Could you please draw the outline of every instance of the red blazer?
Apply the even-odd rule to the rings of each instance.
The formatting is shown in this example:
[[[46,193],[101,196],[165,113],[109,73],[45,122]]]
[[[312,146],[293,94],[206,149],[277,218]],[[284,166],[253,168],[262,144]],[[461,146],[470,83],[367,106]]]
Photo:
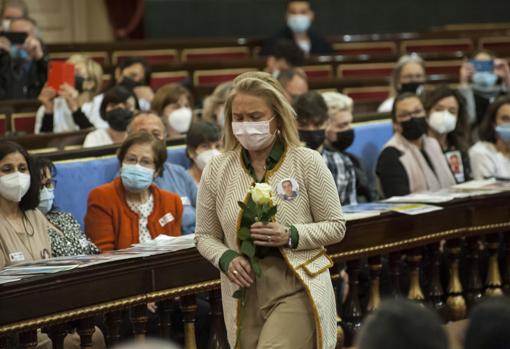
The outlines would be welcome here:
[[[125,190],[119,176],[111,182],[93,189],[89,194],[87,212],[85,218],[85,232],[98,247],[102,251],[106,251],[127,248],[133,244],[139,242],[139,215],[131,210],[127,204],[125,197]],[[183,206],[179,195],[160,189],[153,184],[149,188],[153,194],[154,204],[153,210],[148,219],[148,227],[151,237],[154,238],[161,234],[176,236],[181,235],[181,229]]]

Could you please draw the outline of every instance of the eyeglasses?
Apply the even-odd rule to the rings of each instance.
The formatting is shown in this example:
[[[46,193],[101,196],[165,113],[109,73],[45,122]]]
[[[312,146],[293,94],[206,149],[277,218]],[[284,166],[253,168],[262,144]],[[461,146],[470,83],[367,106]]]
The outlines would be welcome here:
[[[154,165],[154,161],[143,158],[139,160],[135,157],[126,157],[123,161],[124,164],[131,165],[136,165],[138,164],[143,167],[150,168],[154,168],[155,164]]]
[[[50,178],[46,180],[41,182],[41,187],[45,187],[49,189],[55,188],[57,183],[57,180],[53,178]]]

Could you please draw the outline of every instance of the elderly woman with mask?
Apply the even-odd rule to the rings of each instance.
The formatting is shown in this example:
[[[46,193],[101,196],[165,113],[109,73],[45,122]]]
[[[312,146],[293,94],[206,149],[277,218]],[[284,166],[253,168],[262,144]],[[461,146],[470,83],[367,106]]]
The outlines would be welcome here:
[[[300,145],[294,111],[287,101],[281,85],[267,73],[253,72],[240,75],[234,81],[234,89],[226,101],[225,152],[212,159],[202,175],[198,196],[196,238],[199,252],[222,271],[221,277],[225,322],[231,347],[235,347],[238,326],[238,344],[245,348],[336,348],[336,320],[335,299],[329,271],[332,264],[323,247],[341,241],[345,233],[345,223],[334,181],[320,154]],[[266,224],[247,218],[247,212],[239,206],[238,201],[246,202],[246,207],[254,205],[254,196],[248,192],[255,183],[262,184],[271,191],[277,210],[274,221]],[[255,247],[254,255],[249,260],[239,246],[238,233],[241,224],[249,235],[249,239]],[[282,184],[292,182],[293,195],[286,195]],[[241,308],[233,293],[245,293],[245,300]],[[252,269],[254,257],[260,269]]]

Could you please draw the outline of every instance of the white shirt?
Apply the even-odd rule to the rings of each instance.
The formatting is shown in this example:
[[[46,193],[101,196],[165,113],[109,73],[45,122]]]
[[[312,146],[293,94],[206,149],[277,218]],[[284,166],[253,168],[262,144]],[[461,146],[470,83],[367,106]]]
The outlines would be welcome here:
[[[490,142],[480,141],[470,148],[469,153],[470,160],[473,178],[476,179],[481,179],[493,177],[499,177],[510,178],[510,158],[497,150],[494,144]]]
[[[101,128],[91,132],[87,134],[87,135],[84,141],[83,147],[94,147],[114,144],[114,142],[105,128]]]
[[[381,104],[378,108],[377,111],[379,113],[388,113],[392,111],[393,106],[395,98],[393,97],[389,97],[383,102]]]
[[[139,215],[139,242],[142,243],[147,242],[152,240],[148,227],[148,218],[151,214],[153,210],[154,204],[154,200],[151,192],[147,201],[143,203],[139,203],[135,202],[127,201],[128,206],[131,210]]]
[[[109,127],[108,123],[100,117],[100,107],[104,97],[104,94],[100,94],[95,96],[92,101],[87,103],[83,104],[82,109],[83,112],[94,126],[95,128],[100,129],[105,129]]]
[[[56,97],[53,101],[53,128],[52,132],[55,133],[70,132],[79,130],[79,126],[75,124],[72,114],[71,110],[69,108],[67,103],[63,97]],[[36,114],[36,117],[34,133],[38,135],[41,131],[43,118],[46,112],[45,108],[44,106],[40,106]]]

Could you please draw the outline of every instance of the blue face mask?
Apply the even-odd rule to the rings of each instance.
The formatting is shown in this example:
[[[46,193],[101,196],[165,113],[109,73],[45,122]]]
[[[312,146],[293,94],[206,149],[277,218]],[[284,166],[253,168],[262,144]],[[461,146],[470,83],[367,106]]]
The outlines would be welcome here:
[[[496,83],[498,78],[496,74],[492,72],[475,72],[472,78],[473,84],[484,88],[493,87]]]
[[[287,20],[287,24],[292,31],[296,33],[302,33],[306,32],[309,28],[311,24],[311,22],[310,17],[306,15],[289,15]]]
[[[14,45],[12,45],[10,51],[10,56],[14,59],[24,60],[26,61],[30,59],[30,56],[28,52],[20,46]]]
[[[49,189],[50,188],[43,187],[43,188],[40,192],[40,197],[39,195],[40,201],[38,207],[38,208],[42,213],[47,214],[52,209],[54,200],[54,190],[53,188]]]
[[[120,173],[121,179],[124,186],[127,190],[135,192],[142,191],[148,188],[152,184],[154,175],[154,169],[147,168],[139,165],[138,164],[134,165],[123,164]]]
[[[507,123],[496,127],[495,130],[498,137],[500,139],[507,144],[510,144],[510,123]]]

